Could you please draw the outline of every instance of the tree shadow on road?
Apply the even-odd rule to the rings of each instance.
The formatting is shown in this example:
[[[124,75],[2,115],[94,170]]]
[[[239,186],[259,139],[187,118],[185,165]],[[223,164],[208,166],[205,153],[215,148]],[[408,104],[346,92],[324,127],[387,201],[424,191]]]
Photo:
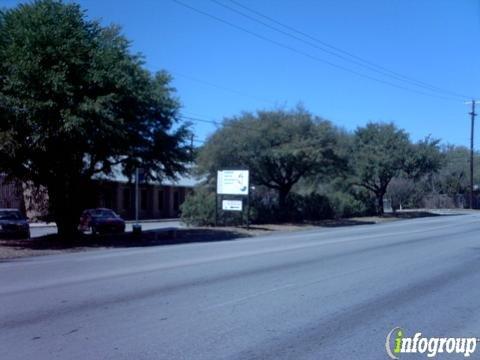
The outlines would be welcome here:
[[[399,211],[401,212],[392,213],[388,213],[384,215],[384,217],[389,218],[409,219],[418,218],[431,217],[446,216],[457,215],[455,214],[449,214],[444,215],[436,213],[434,213],[426,211]]]
[[[35,250],[59,250],[76,249],[99,248],[118,248],[141,247],[203,242],[225,241],[248,237],[252,236],[239,231],[201,228],[183,229],[175,229],[146,230],[139,234],[130,233],[102,235],[80,235],[76,238],[67,240],[61,238],[55,234],[29,239],[0,239],[0,246],[12,247],[20,250],[24,249]]]
[[[334,219],[330,220],[324,220],[316,222],[312,222],[312,225],[323,227],[329,227],[327,228],[336,227],[354,226],[363,225],[369,225],[374,224],[377,222],[371,220],[365,219],[366,220],[360,219]]]

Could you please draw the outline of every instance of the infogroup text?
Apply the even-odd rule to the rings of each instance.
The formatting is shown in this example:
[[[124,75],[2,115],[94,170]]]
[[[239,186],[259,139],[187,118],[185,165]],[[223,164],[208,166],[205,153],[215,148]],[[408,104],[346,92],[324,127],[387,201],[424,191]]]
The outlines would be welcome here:
[[[422,337],[422,332],[416,332],[413,337],[406,337],[403,328],[396,327],[389,332],[386,339],[386,349],[387,353],[391,359],[399,359],[400,354],[416,353],[417,354],[426,354],[427,357],[432,358],[443,353],[463,355],[465,357],[470,357],[475,351],[479,341],[476,337],[466,338],[426,337]]]

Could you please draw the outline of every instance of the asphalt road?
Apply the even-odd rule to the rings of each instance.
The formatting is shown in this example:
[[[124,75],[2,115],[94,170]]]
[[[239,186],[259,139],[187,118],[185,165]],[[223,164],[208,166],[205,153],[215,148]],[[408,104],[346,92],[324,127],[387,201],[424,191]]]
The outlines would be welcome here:
[[[172,220],[152,221],[140,221],[143,230],[151,230],[164,228],[169,227],[182,227],[183,225],[180,221],[173,219]],[[57,230],[56,225],[44,225],[30,224],[31,237],[38,237],[47,235],[52,234],[56,234]],[[132,223],[129,221],[126,225],[125,231],[128,232],[132,231]]]
[[[427,336],[480,337],[480,215],[463,215],[419,219],[383,224],[279,234],[235,241],[142,248],[108,250],[24,259],[0,263],[0,359],[241,359],[386,359],[385,337],[392,328],[400,326],[410,335],[419,331]],[[470,358],[480,358],[480,348]],[[460,355],[441,359],[464,358]]]

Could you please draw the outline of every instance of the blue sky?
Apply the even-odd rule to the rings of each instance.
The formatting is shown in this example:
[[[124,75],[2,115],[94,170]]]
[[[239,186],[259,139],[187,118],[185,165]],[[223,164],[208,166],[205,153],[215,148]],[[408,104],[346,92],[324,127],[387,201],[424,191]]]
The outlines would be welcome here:
[[[100,18],[103,24],[115,23],[122,26],[124,33],[132,42],[132,49],[144,54],[147,67],[153,71],[164,69],[172,73],[184,114],[218,121],[241,112],[293,106],[300,102],[310,111],[350,130],[371,121],[392,121],[409,132],[415,141],[430,134],[445,142],[463,145],[469,145],[469,108],[463,101],[473,97],[480,98],[479,36],[480,32],[480,2],[476,0],[277,0],[237,0],[238,2],[331,45],[403,75],[461,95],[465,98],[434,93],[357,66],[258,24],[209,0],[180,0],[189,5],[288,47],[290,50],[228,26],[169,0],[139,0],[133,1],[111,0],[78,0],[90,18]],[[433,94],[427,96],[368,79],[328,65],[324,61],[413,90]],[[203,139],[215,129],[214,125],[197,123],[194,128],[197,139]],[[1,6],[14,6],[18,1],[0,0]],[[245,11],[228,0],[218,0],[227,5]]]

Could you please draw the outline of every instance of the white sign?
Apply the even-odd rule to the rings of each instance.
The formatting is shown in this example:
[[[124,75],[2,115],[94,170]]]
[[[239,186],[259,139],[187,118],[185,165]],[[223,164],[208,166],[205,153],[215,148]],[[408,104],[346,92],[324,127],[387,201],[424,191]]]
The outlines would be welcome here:
[[[222,210],[229,211],[242,211],[242,201],[240,200],[222,200]]]
[[[223,170],[217,172],[217,194],[232,195],[248,195],[249,191],[249,170]]]

